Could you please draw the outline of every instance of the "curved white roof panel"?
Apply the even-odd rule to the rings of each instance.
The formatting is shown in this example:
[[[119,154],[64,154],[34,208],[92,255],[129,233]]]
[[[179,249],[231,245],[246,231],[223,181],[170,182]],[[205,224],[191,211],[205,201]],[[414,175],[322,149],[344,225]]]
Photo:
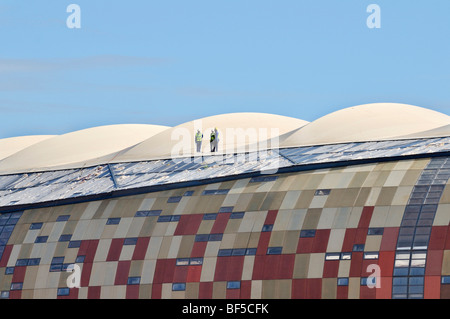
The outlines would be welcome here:
[[[119,125],[113,125],[90,128],[53,137],[34,144],[0,161],[0,173],[28,172],[77,167],[83,167],[86,162],[124,149],[132,146],[168,128],[166,126],[135,124],[123,124]]]
[[[289,147],[353,142],[376,141],[401,138],[404,136],[413,135],[416,137],[421,137],[418,133],[436,129],[450,124],[450,117],[445,114],[419,107],[410,105],[393,103],[374,103],[347,108],[332,113],[322,117],[300,128],[294,132],[291,132],[280,138],[280,147]]]
[[[277,115],[261,113],[232,113],[207,117],[182,124],[164,131],[129,149],[117,155],[111,162],[119,162],[136,161],[154,159],[163,159],[188,156],[201,155],[210,155],[210,132],[216,127],[219,133],[218,154],[231,153],[242,150],[249,146],[259,142],[266,142],[269,138],[274,138],[303,126],[307,124],[307,121],[289,117]],[[201,152],[196,152],[195,135],[198,129],[203,133],[203,138],[201,148]]]
[[[31,136],[25,136],[15,137],[0,139],[0,160],[12,155],[17,152],[22,150],[32,145],[55,136],[51,135],[33,135]]]

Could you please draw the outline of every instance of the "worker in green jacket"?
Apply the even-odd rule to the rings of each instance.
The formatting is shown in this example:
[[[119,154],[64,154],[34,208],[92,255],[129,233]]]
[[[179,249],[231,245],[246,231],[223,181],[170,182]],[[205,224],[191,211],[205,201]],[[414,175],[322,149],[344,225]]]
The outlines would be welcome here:
[[[196,148],[197,152],[201,152],[201,147],[202,143],[203,135],[200,131],[201,130],[197,130],[197,133],[195,135]]]

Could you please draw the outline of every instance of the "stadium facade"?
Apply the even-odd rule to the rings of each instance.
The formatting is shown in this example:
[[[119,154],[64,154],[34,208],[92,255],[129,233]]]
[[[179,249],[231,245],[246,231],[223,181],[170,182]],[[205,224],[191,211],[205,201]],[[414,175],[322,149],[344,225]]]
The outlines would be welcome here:
[[[276,298],[335,299],[450,298],[450,116],[411,105],[380,103],[352,107],[332,113],[309,123],[298,119],[259,113],[239,113],[214,116],[172,127],[148,125],[117,125],[93,128],[57,136],[28,136],[0,140],[0,297],[5,299],[122,298],[218,298]],[[209,152],[209,131],[219,129],[219,152]],[[204,135],[201,153],[195,151],[194,135],[198,128]]]

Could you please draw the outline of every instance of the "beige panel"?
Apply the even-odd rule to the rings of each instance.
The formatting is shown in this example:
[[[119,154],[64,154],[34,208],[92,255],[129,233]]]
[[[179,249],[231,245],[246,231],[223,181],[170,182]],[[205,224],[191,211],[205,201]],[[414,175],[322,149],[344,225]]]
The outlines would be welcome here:
[[[323,270],[325,255],[325,253],[312,253],[311,255],[310,253],[309,266],[308,271],[307,278],[321,278],[323,275]]]
[[[443,276],[447,276],[450,275],[450,251],[448,250],[444,250],[443,256],[442,269],[442,274]]]
[[[178,258],[186,258],[190,257],[194,243],[195,239],[195,235],[183,235],[182,238],[178,252],[177,257]]]
[[[221,243],[220,241],[220,249],[232,249],[234,246],[236,236],[237,235],[233,233],[229,234],[225,233],[224,232]],[[213,242],[209,242],[207,246],[208,249],[208,246],[214,247],[212,246],[214,245],[209,245],[209,244]]]
[[[218,255],[218,252],[221,246],[221,242],[219,241],[211,241],[207,243],[204,255],[206,257],[213,257]],[[232,244],[230,248],[233,247]]]
[[[386,224],[385,227],[399,227],[401,223],[405,208],[405,206],[390,206],[389,208],[389,212],[386,220]]]
[[[283,253],[286,254],[295,254],[297,250],[298,243],[300,232],[300,230],[296,230],[294,231],[286,231],[284,234],[284,241],[282,245],[283,247]]]
[[[293,275],[293,278],[306,278],[308,277],[308,273],[310,262],[310,254],[296,254],[295,259]]]
[[[331,229],[337,212],[337,208],[324,208],[321,213],[320,218],[318,222],[317,229]]]
[[[106,225],[106,220],[104,219],[94,219],[89,221],[89,223],[88,228],[87,228],[83,237],[84,240],[93,239],[100,239]]]
[[[245,193],[246,194],[240,194],[238,201],[236,202],[234,207],[234,211],[247,211],[247,208],[253,196],[253,194],[249,194]]]
[[[96,252],[94,258],[94,263],[98,262],[102,262],[106,261],[107,256],[111,245],[112,239],[100,239],[98,244]]]
[[[167,256],[167,258],[177,258],[179,250],[183,236],[173,236],[171,242],[169,250]]]
[[[400,183],[401,186],[411,186],[415,185],[422,172],[422,170],[415,169],[411,169],[406,172],[401,182]]]
[[[309,208],[323,208],[327,202],[328,196],[314,196],[311,201]]]
[[[380,193],[378,197],[375,205],[378,206],[384,206],[391,205],[392,201],[393,198],[397,189],[397,187],[382,187],[380,191]]]
[[[135,245],[123,245],[119,258],[119,260],[131,260],[135,249]]]
[[[84,235],[86,231],[89,226],[90,222],[89,220],[81,220],[77,222],[72,234],[72,240],[82,240],[84,239]]]
[[[261,299],[262,297],[262,280],[253,280],[251,283],[251,294],[250,298],[253,299]]]
[[[172,237],[163,237],[162,240],[157,259],[164,259],[168,258],[168,254],[170,247],[172,239]]]
[[[11,251],[10,256],[7,263],[7,267],[11,267],[15,266],[17,260],[21,249],[22,245],[18,244],[20,245],[15,244],[17,245],[14,245]]]
[[[369,227],[383,227],[386,225],[386,221],[388,217],[389,211],[390,206],[375,206],[374,209],[369,225]]]
[[[24,239],[23,238],[23,243],[25,244],[30,243],[34,243],[34,242],[39,234],[40,233],[40,229],[35,229],[37,230],[28,230],[26,233],[26,235]],[[29,224],[26,225],[28,225],[28,229],[29,229]]]
[[[305,190],[301,192],[301,193],[294,208],[299,209],[305,209],[309,208],[312,200],[313,200],[315,191],[313,190]]]
[[[237,194],[241,193],[245,190],[247,185],[250,180],[248,177],[247,179],[245,179],[237,180],[231,189],[230,188],[229,194]]]
[[[118,225],[117,226],[116,232],[113,234],[114,238],[125,238],[127,234],[133,218],[127,217],[122,217]]]
[[[350,217],[351,215],[351,208],[349,207],[341,207],[337,209],[333,223],[332,228],[337,228],[341,229],[342,228],[346,228]]]
[[[379,251],[380,249],[382,237],[381,235],[371,235],[366,237],[366,241],[365,243],[364,250],[369,252],[372,251]]]
[[[242,280],[250,280],[252,279],[254,264],[255,256],[245,256],[244,259],[243,269],[242,276]]]
[[[331,229],[327,247],[326,251],[329,252],[339,252],[341,251],[345,235],[346,229]]]
[[[356,172],[351,180],[348,185],[349,188],[359,188],[363,186],[369,174],[368,170],[363,172]]]
[[[163,239],[163,237],[158,237],[154,236],[156,237],[151,237],[149,242],[145,256],[145,259],[157,259]]]
[[[142,268],[141,279],[140,283],[143,284],[149,284],[153,282],[153,279],[156,266],[156,259],[151,259],[153,260],[144,260]]]
[[[213,289],[212,298],[215,299],[225,299],[226,297],[226,282],[213,282]]]
[[[359,299],[360,295],[360,277],[351,277],[349,278],[348,295],[348,299]]]
[[[322,281],[322,296],[321,294],[322,299],[336,299],[337,293],[337,278],[323,278]]]
[[[277,231],[286,230],[292,217],[292,210],[279,210],[276,217],[275,221],[273,225],[273,231]]]
[[[286,192],[271,192],[266,194],[266,196],[263,203],[262,204],[260,209],[263,210],[275,210],[279,209],[283,201],[284,197],[286,194]]]
[[[25,275],[23,282],[23,286],[22,289],[34,289],[36,280],[38,273],[39,267],[37,266],[28,266],[26,270]]]
[[[297,190],[295,191],[287,191],[282,203],[281,202],[280,209],[280,210],[289,209],[293,209],[295,206],[297,201],[298,201],[301,191]]]
[[[450,184],[448,181],[447,184],[444,189],[443,194],[442,192],[441,198],[439,203],[442,204],[450,204]]]
[[[292,212],[290,221],[286,229],[289,230],[298,230],[302,229],[302,228],[307,211],[307,209],[296,209],[298,210],[293,210]]]
[[[201,282],[212,281],[214,280],[214,276],[217,258],[218,257],[204,257],[200,280]]]
[[[277,247],[282,246],[284,242],[284,238],[285,232],[283,231],[272,231],[270,236],[269,243],[269,247]]]
[[[357,228],[362,214],[363,207],[352,207],[348,221],[347,228]]]
[[[319,219],[322,212],[322,209],[318,208],[314,209],[308,209],[306,214],[305,217],[302,228],[305,229],[316,229],[318,224]]]
[[[406,170],[393,170],[395,171],[391,171],[384,185],[384,187],[395,187],[399,186],[404,177],[406,173]]]
[[[450,204],[444,203],[446,204],[439,204],[435,216],[433,223],[433,226],[439,226],[437,225],[444,226],[448,226],[450,223]]]
[[[351,260],[341,260],[339,263],[338,273],[338,277],[348,277],[350,272]]]
[[[399,187],[398,187],[392,200],[391,205],[407,205],[409,199],[412,191],[413,190],[413,186],[401,186]]]
[[[198,299],[199,291],[199,283],[197,282],[188,282],[190,283],[186,283],[186,287],[185,296],[186,299]]]

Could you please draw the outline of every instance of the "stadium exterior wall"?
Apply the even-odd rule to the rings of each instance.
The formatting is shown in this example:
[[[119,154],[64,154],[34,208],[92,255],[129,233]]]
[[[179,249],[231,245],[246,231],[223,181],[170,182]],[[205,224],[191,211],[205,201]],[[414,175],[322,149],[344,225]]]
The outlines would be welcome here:
[[[331,299],[450,298],[450,189],[449,185],[450,160],[447,156],[421,159],[409,159],[236,179],[203,185],[184,187],[100,200],[7,212],[0,214],[0,297],[12,299],[51,298],[105,299],[116,298],[200,298],[290,298]],[[67,280],[72,273],[65,271],[72,264],[80,266],[80,288],[69,288]],[[376,265],[380,271],[377,281],[378,287],[369,287],[370,265]]]

